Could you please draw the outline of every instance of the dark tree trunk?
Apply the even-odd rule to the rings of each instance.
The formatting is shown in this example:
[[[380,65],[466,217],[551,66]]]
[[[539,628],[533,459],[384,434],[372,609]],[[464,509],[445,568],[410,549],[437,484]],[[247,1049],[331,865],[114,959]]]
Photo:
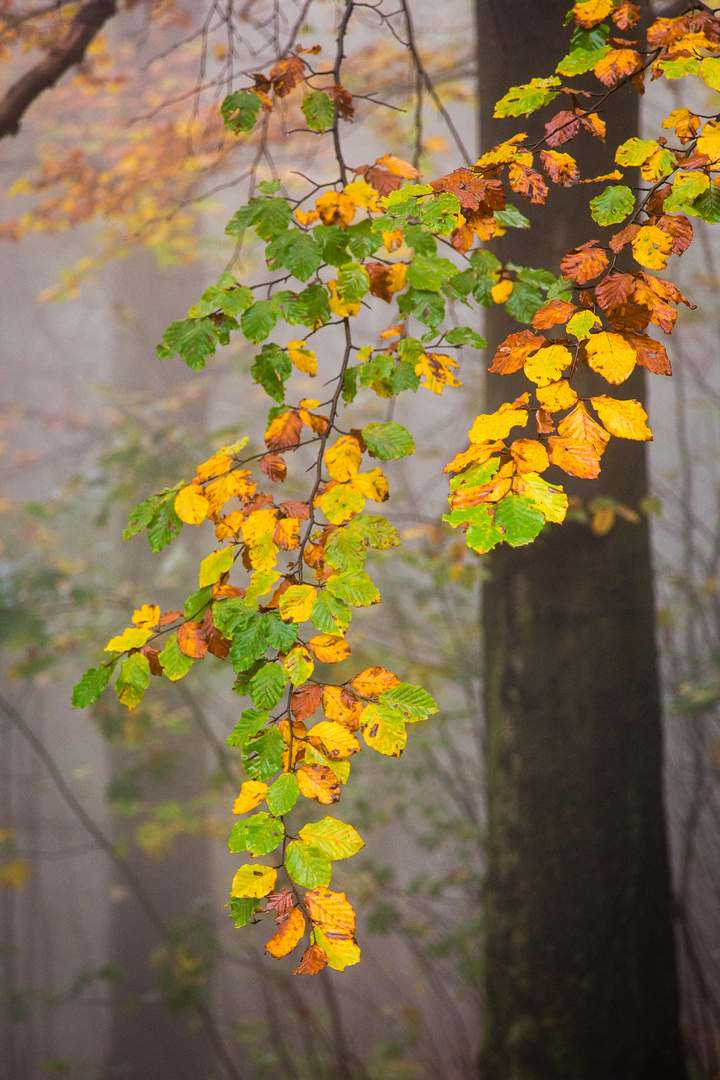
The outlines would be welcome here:
[[[553,526],[530,547],[495,549],[484,597],[486,672],[488,835],[486,998],[481,1072],[484,1080],[683,1080],[685,1073],[680,1039],[661,770],[661,731],[648,525],[619,520],[604,538],[579,523]],[[570,37],[562,27],[568,1],[477,0],[482,144],[486,148],[520,130],[538,131],[535,120],[492,121],[493,103],[512,85],[551,74]],[[530,207],[531,230],[513,230],[491,246],[504,261],[558,270],[559,259],[570,248],[602,233],[589,217],[587,202],[598,189],[553,189],[546,207]],[[612,439],[599,481],[570,484],[562,473],[556,479],[586,500],[603,492],[636,509],[646,490],[645,445]],[[606,173],[614,167],[612,146],[638,132],[638,97],[634,88],[623,88],[609,103],[607,146],[585,133],[563,148],[578,158],[583,177]],[[499,307],[490,311],[487,326],[491,348],[516,327]],[[488,379],[488,412],[513,393],[512,377]],[[644,395],[640,368],[618,394],[625,399]]]

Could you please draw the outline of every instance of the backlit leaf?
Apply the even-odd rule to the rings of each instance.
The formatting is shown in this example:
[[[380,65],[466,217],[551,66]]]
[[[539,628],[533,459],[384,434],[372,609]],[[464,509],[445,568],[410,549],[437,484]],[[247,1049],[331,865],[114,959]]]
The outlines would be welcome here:
[[[115,662],[111,661],[96,668],[92,668],[85,672],[78,683],[74,687],[72,697],[72,708],[84,708],[98,700],[104,688],[107,684],[115,668]]]
[[[590,399],[606,429],[614,436],[643,441],[651,441],[653,436],[651,431],[647,425],[647,415],[641,404],[635,400],[618,401],[605,395],[601,395]]]
[[[137,649],[144,645],[152,635],[152,630],[147,628],[136,628],[127,628],[123,633],[112,638],[104,648],[104,651],[121,653],[131,649]]]
[[[318,90],[311,93],[304,99],[301,108],[309,129],[316,131],[324,131],[331,127],[333,121],[335,106],[326,93]]]
[[[362,454],[358,440],[353,436],[341,436],[334,444],[325,451],[324,460],[330,477],[339,482],[346,481],[357,473],[362,461]]]
[[[297,945],[305,934],[305,918],[298,907],[294,907],[287,915],[280,920],[276,934],[266,943],[266,951],[276,958],[281,958],[289,954]]]
[[[140,653],[133,653],[121,663],[119,673],[115,686],[119,701],[129,709],[136,707],[141,700],[150,682],[150,665],[147,657]]]
[[[336,970],[343,971],[346,967],[359,962],[361,954],[360,948],[354,940],[344,936],[327,934],[317,926],[314,932],[317,944],[322,949],[330,967]]]
[[[274,868],[257,864],[248,864],[241,867],[234,876],[231,889],[231,897],[260,898],[266,896],[273,891],[278,873]]]
[[[285,855],[285,867],[292,880],[303,886],[312,887],[320,885],[327,886],[331,879],[332,871],[329,857],[320,848],[309,843],[295,840],[288,844]]]
[[[622,335],[603,331],[591,337],[585,345],[589,365],[592,369],[600,374],[609,382],[616,385],[622,383],[628,378],[635,366],[637,354],[635,350]]]
[[[194,660],[183,653],[179,646],[176,634],[173,634],[168,640],[165,646],[158,656],[158,660],[163,669],[163,673],[170,681],[176,681],[184,677],[193,665]]]
[[[179,491],[174,501],[175,512],[182,522],[198,526],[205,520],[210,505],[201,488],[197,484],[192,484]]]
[[[309,585],[292,585],[280,596],[278,604],[281,618],[286,621],[291,621],[295,623],[301,623],[308,620],[318,595],[317,589]]]
[[[352,679],[350,685],[360,695],[367,698],[379,695],[386,690],[398,685],[400,681],[394,674],[381,667],[374,666],[366,669]]]
[[[429,693],[420,687],[400,681],[398,684],[383,691],[380,697],[382,703],[389,704],[401,711],[408,722],[413,722],[425,719],[437,711],[437,704]]]
[[[254,779],[266,781],[278,772],[282,764],[282,757],[285,747],[284,739],[277,727],[270,727],[259,735],[249,740],[245,745],[242,755],[243,767],[248,775]]]
[[[539,386],[545,386],[558,380],[564,370],[572,364],[573,357],[571,353],[564,345],[549,344],[545,347],[540,349],[525,361],[524,369],[527,377]]]
[[[504,539],[512,546],[519,546],[532,542],[540,532],[545,523],[545,518],[532,501],[524,497],[511,493],[498,503],[495,518],[496,524],[504,529]]]
[[[291,649],[282,662],[283,667],[289,678],[293,686],[298,687],[302,684],[312,675],[314,668],[314,663],[307,648],[301,645],[296,645]]]
[[[635,260],[643,266],[653,269],[664,269],[666,265],[673,246],[673,237],[655,225],[644,225],[633,238],[631,243]]]
[[[309,639],[308,646],[317,660],[323,663],[338,663],[350,656],[350,648],[345,639],[341,635],[321,634]]]
[[[398,459],[414,453],[415,449],[414,441],[407,429],[394,421],[389,421],[384,423],[372,423],[365,426],[362,430],[362,435],[370,454],[382,460]]]
[[[202,560],[200,565],[199,580],[200,589],[213,584],[233,566],[235,548],[231,545],[213,553]]]
[[[318,973],[328,964],[327,955],[323,949],[317,944],[312,944],[304,953],[300,964],[298,968],[294,969],[293,974],[298,974],[313,975]]]
[[[319,848],[333,861],[350,857],[357,853],[364,846],[364,842],[354,828],[331,817],[327,817],[318,822],[305,825],[300,831],[299,835],[304,841]]]
[[[364,607],[380,602],[380,592],[363,569],[348,569],[336,575],[332,575],[327,582],[327,589],[330,595],[346,602],[355,607]]]
[[[392,706],[379,702],[367,705],[363,713],[363,736],[367,744],[378,752],[387,756],[400,757],[406,744],[407,738],[405,727],[405,721],[401,713]]]
[[[340,790],[337,778],[328,767],[319,765],[301,765],[298,769],[296,774],[300,792],[306,797],[315,799],[323,805],[330,805],[340,799]]]
[[[357,740],[347,728],[341,724],[334,721],[324,720],[313,726],[308,732],[308,738],[321,744],[320,749],[329,759],[343,759],[353,755],[361,749]]]
[[[255,808],[261,802],[265,799],[268,789],[268,785],[263,782],[250,780],[242,784],[240,793],[235,800],[232,811],[235,815],[243,814]]]
[[[315,926],[320,928],[326,933],[336,934],[352,937],[355,932],[356,923],[355,912],[343,893],[335,893],[323,886],[309,890],[302,899],[310,919]]]

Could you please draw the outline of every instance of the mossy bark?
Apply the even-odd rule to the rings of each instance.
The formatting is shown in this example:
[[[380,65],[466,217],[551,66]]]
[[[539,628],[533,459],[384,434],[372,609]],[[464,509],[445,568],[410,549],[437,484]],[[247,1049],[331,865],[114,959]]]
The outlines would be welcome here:
[[[671,903],[663,806],[660,714],[648,524],[619,520],[605,537],[595,536],[586,524],[551,526],[533,545],[515,550],[504,545],[492,553],[484,600],[486,680],[488,834],[486,993],[481,1073],[484,1080],[681,1080],[685,1075],[679,1030]],[[570,37],[562,27],[568,0],[536,2],[477,0],[482,139],[485,148],[519,131],[538,131],[534,118],[499,122],[492,119],[492,104],[511,86],[552,72]],[[554,269],[565,251],[603,233],[590,219],[586,202],[596,191],[585,186],[552,190],[546,207],[530,207],[531,230],[513,230],[490,246],[504,261]],[[599,481],[564,484],[585,499],[604,493],[635,509],[646,492],[645,445],[612,439]],[[637,94],[631,86],[616,94],[603,114],[608,123],[607,145],[585,133],[563,148],[578,158],[583,177],[607,173],[614,167],[612,146],[638,132]],[[491,347],[516,328],[498,307],[489,313],[487,328]],[[513,378],[488,379],[488,412],[514,393]],[[641,371],[619,389],[621,398],[642,398],[644,385]]]

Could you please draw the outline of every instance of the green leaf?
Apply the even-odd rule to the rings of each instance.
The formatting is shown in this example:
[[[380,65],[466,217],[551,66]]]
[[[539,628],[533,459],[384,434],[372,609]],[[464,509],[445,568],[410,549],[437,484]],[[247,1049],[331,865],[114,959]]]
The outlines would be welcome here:
[[[162,499],[156,507],[155,511],[147,527],[148,540],[152,553],[158,553],[171,542],[183,527],[183,523],[176,513],[174,507],[176,492],[172,491]]]
[[[345,231],[346,240],[351,253],[358,259],[362,259],[374,253],[380,247],[382,242],[380,237],[372,232],[370,219],[366,219],[351,225]]]
[[[218,340],[214,324],[208,317],[198,320],[190,319],[174,321],[165,332],[162,343],[156,349],[158,359],[166,359],[178,354],[189,367],[196,371],[201,370],[205,365],[207,357],[215,353]]]
[[[532,113],[558,96],[559,90],[555,89],[561,85],[561,80],[553,75],[549,78],[533,78],[529,84],[513,87],[495,104],[494,118],[513,116],[518,116]]]
[[[700,172],[679,170],[673,178],[672,193],[664,200],[663,212],[668,213],[680,212],[688,209],[688,202],[709,188],[710,180],[707,174]]]
[[[230,273],[226,272],[221,277],[216,284],[209,287],[203,294],[199,303],[191,307],[188,314],[190,318],[197,319],[207,316],[219,309],[229,316],[236,316],[248,308],[253,302],[253,293],[248,287],[239,285],[236,280]]]
[[[343,634],[347,629],[352,617],[352,610],[346,602],[331,595],[326,591],[321,591],[312,609],[310,618],[314,626],[322,633],[337,634]]]
[[[339,267],[348,262],[348,233],[335,225],[318,225],[313,230],[313,236],[321,247],[323,260],[332,266]]]
[[[187,598],[184,607],[184,616],[186,620],[195,620],[202,615],[211,601],[212,595],[212,586],[208,585],[201,588]]]
[[[568,284],[567,280],[561,276],[549,287],[546,296],[546,301],[557,299],[561,299],[567,301],[572,301],[573,297],[572,289]]]
[[[504,540],[504,532],[495,522],[495,516],[488,506],[474,508],[479,511],[484,510],[482,518],[479,513],[466,532],[466,544],[473,550],[479,553],[485,553]]]
[[[537,536],[545,524],[545,519],[542,513],[530,500],[515,494],[509,494],[498,503],[495,516],[497,525],[501,526],[505,531],[505,540],[512,546],[521,546],[532,542]]]
[[[415,450],[414,440],[407,430],[401,425],[393,421],[382,423],[372,423],[362,428],[362,435],[371,456],[384,460],[398,459],[413,454]]]
[[[267,854],[279,846],[282,842],[284,835],[283,824],[265,812],[258,812],[246,820],[238,822],[232,828],[228,842],[230,853],[241,853],[247,851],[254,857]]]
[[[326,587],[331,596],[345,601],[355,607],[364,607],[380,602],[380,593],[365,571],[361,569],[349,569],[328,579]]]
[[[299,835],[305,842],[318,848],[332,861],[350,857],[357,853],[364,846],[364,842],[353,827],[329,816],[318,822],[305,825],[300,831]]]
[[[72,708],[84,708],[97,701],[108,682],[116,666],[117,660],[113,660],[96,668],[91,668],[83,674],[80,680],[74,687],[72,695]]]
[[[507,268],[516,273],[518,280],[540,289],[544,291],[554,284],[556,279],[550,271],[540,268],[533,268],[520,266],[508,261]]]
[[[248,741],[245,746],[242,753],[243,767],[250,778],[263,781],[269,780],[281,767],[285,745],[282,735],[277,727],[271,727],[262,734]]]
[[[444,282],[458,274],[458,269],[450,260],[436,256],[424,256],[416,255],[408,267],[407,274],[407,282],[415,288],[433,291],[439,291]]]
[[[654,140],[644,140],[637,137],[632,137],[619,145],[615,154],[615,159],[618,164],[626,166],[639,166],[658,149],[658,143]]]
[[[115,686],[119,701],[130,709],[134,708],[141,700],[150,682],[150,670],[148,658],[140,652],[129,655],[122,663]]]
[[[302,320],[304,324],[313,327],[327,323],[332,317],[327,291],[322,285],[314,284],[305,289],[298,297],[298,301],[302,304],[305,313]]]
[[[291,273],[299,280],[304,282],[314,275],[322,263],[322,251],[312,235],[306,234],[299,231],[292,238],[291,242],[287,247],[284,254],[284,264]]]
[[[174,633],[168,640],[164,648],[160,653],[158,657],[159,662],[163,669],[163,673],[170,681],[176,681],[182,678],[188,673],[194,662],[193,658],[187,656],[180,650],[176,635]]]
[[[250,695],[255,705],[260,708],[274,708],[281,697],[287,681],[286,673],[280,665],[273,661],[262,666],[250,681]]]
[[[414,252],[417,255],[431,256],[437,253],[437,243],[431,232],[424,225],[409,225],[404,230],[404,238],[405,242]]]
[[[368,360],[360,366],[359,379],[360,385],[365,386],[369,386],[390,376],[394,368],[394,362],[393,357],[386,353],[379,353],[378,355]]]
[[[154,495],[136,506],[130,513],[128,517],[129,524],[123,532],[123,539],[128,539],[141,531],[146,527],[152,518],[158,505],[157,500],[157,496]]]
[[[311,130],[321,132],[326,130],[332,126],[335,110],[335,106],[326,93],[318,90],[311,93],[305,98],[301,106],[301,110],[306,120],[308,126]]]
[[[235,671],[238,672],[246,670],[253,662],[263,656],[269,644],[268,637],[267,622],[263,617],[256,614],[253,622],[246,626],[233,635],[229,658]]]
[[[229,904],[229,915],[235,922],[236,928],[240,928],[248,923],[260,905],[260,901],[254,898],[244,898],[232,897]]]
[[[445,315],[445,300],[439,292],[410,288],[398,295],[398,307],[402,315],[412,315],[425,325],[434,329],[440,325]]]
[[[392,394],[396,395],[405,390],[409,390],[416,391],[420,383],[419,376],[416,375],[413,364],[405,361],[401,361],[397,365],[388,382]]]
[[[356,567],[362,567],[366,560],[368,551],[363,538],[352,527],[352,521],[348,525],[335,531],[327,542],[325,553],[325,559],[329,566],[341,571]]]
[[[199,584],[201,588],[214,585],[233,565],[234,561],[235,549],[232,544],[222,549],[213,552],[201,561],[199,573]]]
[[[413,722],[425,719],[430,715],[438,711],[436,703],[430,694],[420,687],[402,682],[397,685],[383,692],[379,698],[380,702],[391,705],[400,710],[406,721]]]
[[[368,274],[364,267],[358,263],[345,263],[339,270],[338,277],[338,292],[343,301],[356,302],[360,300],[369,292],[370,282]]]
[[[602,226],[613,224],[622,221],[635,209],[635,197],[630,188],[622,185],[607,186],[604,191],[590,201],[590,207],[593,220]]]
[[[298,638],[298,627],[296,624],[283,622],[280,618],[268,612],[264,617],[268,640],[268,646],[286,654]]]
[[[276,325],[277,317],[271,301],[263,300],[257,302],[244,312],[240,321],[242,332],[251,343],[258,344],[266,338]]]
[[[212,606],[213,623],[223,636],[230,638],[235,634],[248,627],[256,617],[254,612],[248,610],[241,597],[223,599],[215,602]]]
[[[287,847],[285,857],[285,867],[292,880],[303,886],[311,888],[321,885],[326,886],[330,883],[332,871],[330,861],[323,851],[313,845],[300,841],[292,841]]]
[[[291,220],[291,208],[287,200],[280,198],[264,198],[253,201],[253,225],[258,235],[264,240],[268,241],[286,230]]]
[[[310,677],[314,670],[314,661],[309,651],[305,646],[298,644],[291,649],[283,661],[283,667],[294,687],[298,687]]]
[[[407,738],[404,719],[401,713],[392,705],[388,703],[378,702],[369,704],[363,712],[363,736],[366,743],[378,752],[387,756],[400,757],[406,744]]]
[[[279,403],[284,402],[285,392],[284,384],[292,373],[292,364],[286,351],[280,349],[274,342],[263,346],[261,353],[256,356],[251,371],[255,383],[262,385],[266,392],[271,398]]]
[[[275,816],[279,817],[289,812],[295,804],[299,796],[299,789],[297,779],[293,773],[283,773],[267,791],[266,800],[271,811]]]
[[[513,291],[505,304],[505,308],[509,315],[519,322],[530,324],[535,313],[544,303],[543,295],[535,288],[525,282],[519,281],[514,283]]]
[[[600,47],[595,49],[575,48],[557,65],[556,70],[559,74],[570,77],[585,73],[594,68],[596,64],[610,52],[610,46],[604,44]]]
[[[345,528],[357,533],[363,538],[369,547],[378,550],[387,550],[392,547],[398,546],[401,542],[397,529],[381,515],[358,514]]]
[[[475,276],[472,270],[468,268],[445,281],[442,286],[442,291],[448,298],[465,302],[475,286]]]
[[[472,466],[462,473],[452,478],[449,485],[452,491],[469,487],[479,486],[487,483],[499,468],[499,457],[491,458],[487,461]]]
[[[512,204],[507,204],[504,210],[500,210],[494,211],[494,217],[499,223],[507,228],[529,228],[530,224],[529,219],[524,215]]]
[[[244,747],[248,740],[263,730],[269,719],[269,711],[251,708],[244,710],[232,733],[226,738],[227,745],[237,747]]]
[[[246,90],[230,94],[224,100],[221,106],[221,112],[225,125],[229,130],[247,132],[252,130],[261,107],[260,98],[255,93]]]
[[[477,276],[481,278],[486,278],[494,283],[497,281],[497,275],[502,268],[502,264],[498,258],[491,252],[485,249],[474,250],[470,255],[470,263]]]
[[[710,224],[715,224],[720,222],[720,191],[713,182],[709,188],[689,203],[685,205],[684,210],[692,215],[698,216]]]
[[[571,42],[571,48],[574,49],[598,50],[606,43],[610,30],[609,26],[605,23],[601,23],[589,29],[578,27],[575,28]]]
[[[449,331],[445,339],[448,344],[468,346],[468,345],[478,349],[482,349],[486,347],[487,343],[478,333],[469,327],[463,326],[456,327]]]
[[[420,206],[420,220],[433,231],[442,235],[446,235],[450,233],[457,227],[459,215],[461,210],[458,198],[450,192],[442,192],[440,195],[432,198]]]

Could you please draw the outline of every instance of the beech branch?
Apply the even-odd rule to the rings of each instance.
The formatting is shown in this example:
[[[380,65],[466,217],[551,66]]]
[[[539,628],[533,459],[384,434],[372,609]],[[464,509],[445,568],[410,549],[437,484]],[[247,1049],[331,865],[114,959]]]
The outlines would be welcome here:
[[[71,23],[66,34],[60,43],[49,50],[41,60],[10,87],[0,101],[0,138],[18,133],[21,119],[27,109],[41,93],[53,86],[69,68],[82,62],[88,47],[107,20],[117,13],[117,0],[88,0],[82,7]]]

